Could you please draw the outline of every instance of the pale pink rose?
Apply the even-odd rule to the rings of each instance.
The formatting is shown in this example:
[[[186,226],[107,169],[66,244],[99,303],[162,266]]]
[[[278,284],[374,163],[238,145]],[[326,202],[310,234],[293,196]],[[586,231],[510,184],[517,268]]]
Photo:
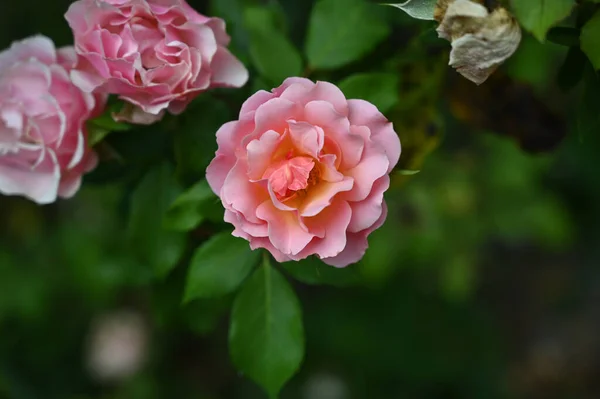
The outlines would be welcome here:
[[[65,198],[73,196],[80,186],[82,174],[94,168],[97,162],[96,155],[86,146],[85,121],[99,112],[104,105],[105,99],[83,92],[71,83],[69,73],[76,63],[76,55],[72,46],[56,50],[52,40],[42,36],[35,36],[13,44],[11,48],[0,53],[0,192],[7,195],[22,195],[42,204],[54,202],[58,196]]]
[[[240,111],[239,120],[227,123],[217,133],[218,150],[207,171],[207,179],[214,192],[219,195],[225,208],[225,220],[235,226],[233,234],[248,240],[252,249],[265,248],[279,261],[298,260],[314,254],[330,265],[344,267],[361,259],[368,247],[367,236],[383,224],[388,212],[382,195],[389,188],[389,174],[399,160],[401,148],[399,139],[390,122],[371,104],[362,100],[348,100],[336,86],[325,82],[314,83],[304,78],[290,78],[271,92],[259,91],[247,100]]]
[[[71,5],[65,16],[73,31],[79,63],[72,75],[73,81],[82,89],[89,92],[96,91],[117,95],[136,106],[136,112],[143,115],[128,114],[121,117],[140,123],[149,123],[160,118],[166,110],[175,114],[181,113],[192,99],[202,92],[215,87],[242,87],[248,79],[248,72],[238,59],[230,53],[226,47],[230,41],[223,20],[204,16],[195,11],[183,0],[78,0]]]

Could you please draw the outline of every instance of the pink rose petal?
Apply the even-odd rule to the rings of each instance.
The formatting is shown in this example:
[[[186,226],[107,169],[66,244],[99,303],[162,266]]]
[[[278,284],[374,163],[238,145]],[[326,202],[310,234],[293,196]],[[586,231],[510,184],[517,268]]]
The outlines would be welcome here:
[[[65,16],[73,32],[78,61],[76,69],[72,74],[73,82],[84,91],[117,95],[121,98],[134,104],[147,114],[158,115],[165,110],[177,114],[182,112],[190,101],[202,92],[215,87],[242,87],[248,79],[248,73],[243,64],[225,48],[230,43],[223,20],[205,16],[197,12],[183,0],[137,0],[133,1],[117,0],[76,0],[69,8]],[[134,123],[141,121],[147,123],[150,119],[130,119]]]
[[[40,36],[36,36],[13,44],[9,49],[0,53],[0,94],[0,193],[8,195],[21,195],[41,204],[53,203],[58,197],[68,198],[74,195],[80,187],[82,175],[92,170],[96,163],[96,156],[87,146],[85,127],[86,121],[102,112],[107,97],[82,92],[71,82],[70,73],[77,60],[72,47],[56,50],[50,39]]]
[[[387,213],[383,195],[389,186],[389,174],[398,160],[400,153],[399,140],[390,123],[370,104],[353,100],[348,102],[338,88],[326,82],[315,83],[303,78],[289,78],[279,87],[270,92],[260,91],[249,98],[242,107],[239,120],[224,125],[217,134],[219,148],[207,172],[207,178],[214,191],[219,195],[226,210],[225,221],[234,225],[234,234],[249,241],[252,249],[265,248],[280,262],[302,259],[312,255],[318,256],[326,263],[340,268],[360,260],[368,247],[368,235],[384,223]]]

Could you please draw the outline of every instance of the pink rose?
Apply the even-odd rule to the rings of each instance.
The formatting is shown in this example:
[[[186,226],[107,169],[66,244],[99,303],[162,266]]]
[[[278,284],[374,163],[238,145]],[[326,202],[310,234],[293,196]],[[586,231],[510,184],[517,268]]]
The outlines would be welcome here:
[[[230,39],[226,33],[224,21],[218,18],[210,18],[198,13],[183,0],[78,0],[71,5],[65,16],[74,33],[75,47],[79,57],[79,63],[72,75],[74,83],[87,92],[97,91],[118,95],[123,99],[138,106],[137,113],[142,115],[130,114],[123,118],[137,122],[149,123],[160,118],[166,109],[175,114],[181,113],[192,99],[205,90],[215,87],[242,87],[248,79],[248,71],[227,49]]]
[[[73,196],[80,186],[82,174],[94,168],[97,162],[95,154],[87,147],[84,129],[86,120],[97,113],[96,108],[104,107],[104,101],[80,90],[71,83],[69,73],[77,61],[74,49],[70,47],[56,50],[51,40],[40,35],[14,43],[11,48],[0,53],[0,192],[9,195],[23,195],[41,204],[54,202],[58,196],[66,198]]]
[[[336,86],[325,82],[314,83],[304,78],[289,78],[278,88],[271,92],[259,91],[247,100],[240,111],[239,120],[227,123],[217,133],[218,150],[207,171],[207,179],[214,192],[219,195],[225,208],[225,220],[235,226],[233,234],[248,240],[252,248],[267,248],[278,261],[299,260],[314,254],[330,265],[344,267],[361,259],[368,247],[367,236],[383,224],[388,212],[382,195],[389,188],[389,175],[399,159],[401,149],[399,139],[390,122],[370,103],[360,100],[348,100]]]

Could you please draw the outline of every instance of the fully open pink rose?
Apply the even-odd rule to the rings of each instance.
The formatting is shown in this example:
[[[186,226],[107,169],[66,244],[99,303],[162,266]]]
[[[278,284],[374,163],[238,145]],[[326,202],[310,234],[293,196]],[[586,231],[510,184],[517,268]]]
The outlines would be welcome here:
[[[79,189],[82,174],[92,169],[96,164],[96,155],[86,146],[85,121],[104,107],[104,100],[83,92],[71,83],[69,73],[77,61],[74,49],[70,47],[56,50],[51,40],[40,35],[13,44],[11,48],[0,53],[0,192],[9,195],[23,195],[41,204],[55,201],[57,197],[70,197]]]
[[[118,95],[123,99],[138,106],[137,111],[140,115],[128,115],[127,119],[137,122],[150,122],[159,118],[166,109],[175,114],[182,112],[188,103],[201,92],[214,87],[242,87],[248,79],[248,71],[226,48],[230,40],[226,33],[224,21],[218,18],[209,18],[198,13],[183,0],[78,0],[71,5],[65,16],[74,33],[76,50],[79,56],[79,64],[71,76],[76,85],[88,92],[95,91]]]
[[[384,222],[388,212],[382,195],[389,187],[389,174],[398,161],[401,149],[399,139],[390,122],[370,103],[360,100],[348,100],[336,86],[325,82],[314,83],[303,78],[290,78],[272,92],[260,91],[248,99],[242,107],[238,121],[228,122],[217,132],[218,150],[207,171],[207,179],[214,192],[219,195],[225,208],[225,220],[235,226],[234,235],[248,239],[253,249],[261,247],[269,250],[278,261],[297,260],[315,254],[330,265],[342,267],[360,260],[368,247],[367,236]]]

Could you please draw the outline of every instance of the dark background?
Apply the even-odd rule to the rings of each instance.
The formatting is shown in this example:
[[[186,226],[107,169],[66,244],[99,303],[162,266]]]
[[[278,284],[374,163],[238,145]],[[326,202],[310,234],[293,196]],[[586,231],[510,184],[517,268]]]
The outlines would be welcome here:
[[[391,36],[364,59],[333,73],[314,73],[310,78],[336,81],[357,71],[375,70],[400,53],[412,59],[399,65],[401,110],[390,113],[403,144],[402,167],[422,172],[397,182],[386,195],[391,213],[384,227],[371,236],[371,247],[362,263],[353,267],[360,275],[361,284],[348,286],[315,286],[293,282],[302,301],[308,353],[299,374],[284,388],[282,398],[332,399],[461,398],[538,398],[591,399],[600,397],[600,175],[600,134],[583,134],[577,128],[578,95],[583,84],[565,93],[555,81],[567,48],[547,43],[542,45],[527,34],[517,54],[479,89],[446,67],[448,44],[432,35],[432,25],[408,19],[400,12],[386,11],[387,22],[394,28]],[[227,319],[230,299],[179,306],[185,264],[162,281],[155,280],[144,264],[132,259],[125,237],[126,202],[139,165],[134,163],[125,174],[96,171],[75,199],[42,208],[19,198],[0,198],[0,397],[15,399],[154,399],[195,399],[264,398],[262,391],[233,368],[227,353]],[[90,336],[99,319],[125,310],[136,313],[143,321],[138,325],[149,344],[140,347],[145,359],[135,374],[106,381],[89,369]],[[59,46],[71,43],[71,33],[63,17],[70,0],[22,0],[0,2],[0,48],[8,47],[11,42],[39,32],[52,38]],[[190,1],[197,10],[228,19],[235,51],[247,63],[245,44],[249,39],[235,13],[243,0]],[[312,1],[281,0],[282,15],[293,42],[301,48]],[[153,150],[153,133],[131,132],[137,143],[129,156]],[[254,80],[238,94],[231,94],[234,103],[262,84]],[[421,46],[408,45],[419,34],[424,38]],[[267,6],[277,2],[253,2]]]

